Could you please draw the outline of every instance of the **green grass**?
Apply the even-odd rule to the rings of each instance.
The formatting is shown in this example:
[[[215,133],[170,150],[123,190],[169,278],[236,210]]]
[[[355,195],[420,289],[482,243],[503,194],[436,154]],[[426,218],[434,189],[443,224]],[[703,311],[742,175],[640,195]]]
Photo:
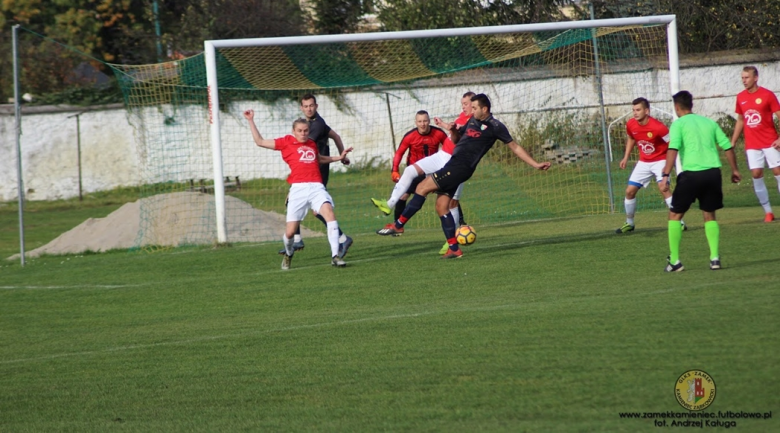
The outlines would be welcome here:
[[[780,288],[776,268],[780,260],[778,224],[763,224],[756,206],[721,210],[723,271],[709,272],[707,248],[699,212],[691,212],[680,253],[687,270],[676,275],[662,273],[668,248],[664,212],[638,213],[636,232],[619,237],[612,232],[624,219],[618,214],[476,227],[479,237],[460,260],[441,261],[436,254],[443,239],[439,230],[411,229],[400,239],[357,234],[346,269],[331,268],[325,238],[312,238],[294,260],[291,272],[279,271],[278,243],[234,245],[228,248],[188,248],[150,254],[138,252],[37,258],[23,268],[16,262],[0,263],[0,431],[466,431],[657,431],[652,420],[620,420],[618,412],[682,412],[673,395],[674,382],[685,370],[702,369],[717,383],[717,398],[707,411],[778,411],[777,385],[780,378]],[[739,431],[779,431],[777,418],[770,420],[737,420]]]

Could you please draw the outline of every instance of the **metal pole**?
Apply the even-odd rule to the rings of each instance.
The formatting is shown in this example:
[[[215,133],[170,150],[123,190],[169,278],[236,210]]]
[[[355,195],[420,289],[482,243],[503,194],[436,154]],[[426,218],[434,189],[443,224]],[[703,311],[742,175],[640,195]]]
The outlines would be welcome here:
[[[79,200],[83,202],[82,185],[82,176],[81,153],[80,127],[80,113],[75,116],[77,123],[77,148],[78,170],[78,182]]]
[[[23,216],[24,194],[22,175],[21,129],[20,84],[18,54],[18,29],[21,25],[15,25],[12,27],[13,53],[14,101],[16,139],[17,161],[18,197],[18,212],[19,226],[20,248],[20,255],[21,265],[25,267],[25,251],[24,228]]]
[[[394,152],[397,150],[396,145],[396,141],[394,131],[392,115],[391,107],[389,97],[389,93],[385,93],[387,109],[388,111],[390,125],[390,129],[392,141],[393,148]]]
[[[155,28],[156,38],[157,59],[158,63],[162,63],[162,56],[161,37],[161,33],[159,21],[159,17],[158,0],[153,0],[153,11]]]
[[[596,28],[591,28],[592,40],[594,52],[595,70],[598,91],[601,119],[601,123],[603,142],[605,149],[605,161],[609,199],[610,209],[610,213],[614,213],[615,209],[612,180],[611,175],[610,159],[611,149],[609,148],[608,135],[606,123],[606,116],[604,104],[602,80],[601,77],[598,46],[596,35]],[[595,15],[593,5],[591,2],[589,6],[591,20],[595,21]]]

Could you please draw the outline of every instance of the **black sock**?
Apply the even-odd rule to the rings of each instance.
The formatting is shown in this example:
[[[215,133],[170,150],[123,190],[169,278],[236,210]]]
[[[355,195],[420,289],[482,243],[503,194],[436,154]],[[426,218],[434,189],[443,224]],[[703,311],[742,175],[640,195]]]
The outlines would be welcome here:
[[[326,227],[327,230],[327,222],[322,215],[318,214],[315,214],[316,218],[322,222]],[[339,236],[343,235],[343,233],[340,227],[339,228]]]
[[[458,224],[462,226],[462,225],[466,225],[465,219],[464,218],[464,214],[460,204],[460,201],[458,204],[459,216],[459,220]]]
[[[399,218],[402,214],[405,208],[406,208],[407,202],[406,200],[399,200],[396,205],[394,209],[394,220],[398,220]]]

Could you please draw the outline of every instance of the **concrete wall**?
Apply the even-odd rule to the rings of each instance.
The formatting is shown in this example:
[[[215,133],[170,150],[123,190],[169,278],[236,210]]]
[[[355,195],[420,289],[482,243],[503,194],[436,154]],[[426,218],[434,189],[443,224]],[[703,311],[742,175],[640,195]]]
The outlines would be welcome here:
[[[154,157],[135,138],[142,142],[158,132],[153,129],[136,130],[130,124],[122,106],[94,107],[87,111],[80,107],[24,107],[21,140],[24,186],[28,200],[51,200],[78,196],[78,171],[76,114],[80,114],[81,157],[83,188],[85,193],[167,179],[148,178],[140,168],[139,160]],[[741,66],[748,63],[758,66],[761,74],[759,83],[775,91],[780,90],[780,63],[778,53],[763,57],[732,56],[724,59],[689,59],[681,71],[681,88],[691,91],[695,95],[694,111],[714,118],[733,112],[735,95],[743,89],[740,78]],[[245,179],[256,177],[285,177],[286,169],[274,152],[255,151],[244,120],[240,114],[242,109],[252,107],[263,122],[260,130],[269,138],[288,134],[291,120],[299,115],[297,104],[286,101],[271,107],[257,102],[247,103],[245,107],[232,107],[222,121],[237,131],[235,136],[223,135],[223,140],[236,144],[242,150],[238,152],[225,151],[225,175],[240,175]],[[348,115],[338,110],[332,101],[320,98],[320,111],[332,127],[341,133],[347,145],[357,147],[353,160],[367,159],[379,155],[389,158],[392,153],[392,141],[386,126],[372,124],[372,113],[358,112]],[[542,88],[553,89],[548,97],[537,98],[552,106],[591,107],[596,103],[593,81],[585,78],[525,80],[521,82],[497,84],[502,88],[471,89],[492,94],[528,95]],[[414,112],[422,106],[434,116],[453,118],[458,112],[457,99],[466,88],[456,86],[445,89],[428,87],[409,90],[418,102],[393,108],[396,142],[411,127]],[[196,149],[172,149],[164,157],[173,159],[172,166],[183,160],[193,168],[178,174],[176,180],[210,178],[210,170],[207,122],[195,127],[166,127],[166,134],[199,137]],[[0,106],[0,202],[17,199],[16,145],[13,106]],[[636,97],[636,89],[625,88],[626,76],[604,76],[604,86],[610,90],[605,97],[609,117],[618,117],[630,111],[629,101]],[[512,113],[522,113],[528,111],[512,98],[495,98],[493,111],[508,124],[513,121]],[[346,96],[352,107],[383,106],[376,93],[365,92]],[[659,88],[664,90],[668,79],[665,71],[634,78],[660,83]],[[661,90],[658,95],[642,95],[652,100],[662,100],[666,97]],[[655,107],[670,110],[672,105],[665,103]]]

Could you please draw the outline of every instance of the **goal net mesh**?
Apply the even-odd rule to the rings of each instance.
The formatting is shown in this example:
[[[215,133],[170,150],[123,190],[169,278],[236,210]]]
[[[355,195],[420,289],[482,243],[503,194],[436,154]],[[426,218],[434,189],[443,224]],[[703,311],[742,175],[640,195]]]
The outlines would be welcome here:
[[[665,25],[594,28],[577,30],[327,44],[246,47],[217,50],[219,113],[229,242],[278,240],[284,219],[288,169],[278,152],[256,147],[241,112],[253,108],[257,126],[266,139],[290,134],[293,120],[302,116],[298,99],[307,92],[316,95],[320,114],[353,150],[351,166],[333,163],[328,187],[341,228],[348,234],[375,231],[393,219],[375,210],[369,198],[387,199],[392,188],[390,163],[403,135],[414,128],[414,115],[419,109],[450,122],[460,114],[460,97],[468,91],[489,95],[494,116],[506,124],[516,141],[538,161],[551,161],[553,167],[545,173],[531,169],[499,143],[486,155],[472,179],[466,183],[461,200],[466,222],[475,226],[524,220],[622,211],[624,188],[637,154],[624,171],[617,167],[625,148],[625,123],[630,117],[632,99],[642,96],[651,101],[652,114],[669,124],[671,108]],[[216,223],[213,202],[213,161],[210,141],[206,70],[203,54],[168,63],[138,66],[111,65],[117,71],[136,138],[142,170],[143,196],[139,244],[164,245],[172,226],[181,232],[178,238],[193,244],[216,242]],[[432,204],[426,204],[407,228],[437,228],[440,224]],[[653,188],[639,193],[638,211],[665,207],[659,193]],[[309,214],[302,225],[315,232],[324,232],[324,226]],[[331,140],[331,155],[338,153]],[[605,138],[601,123],[609,128]],[[593,42],[597,40],[598,64]]]

